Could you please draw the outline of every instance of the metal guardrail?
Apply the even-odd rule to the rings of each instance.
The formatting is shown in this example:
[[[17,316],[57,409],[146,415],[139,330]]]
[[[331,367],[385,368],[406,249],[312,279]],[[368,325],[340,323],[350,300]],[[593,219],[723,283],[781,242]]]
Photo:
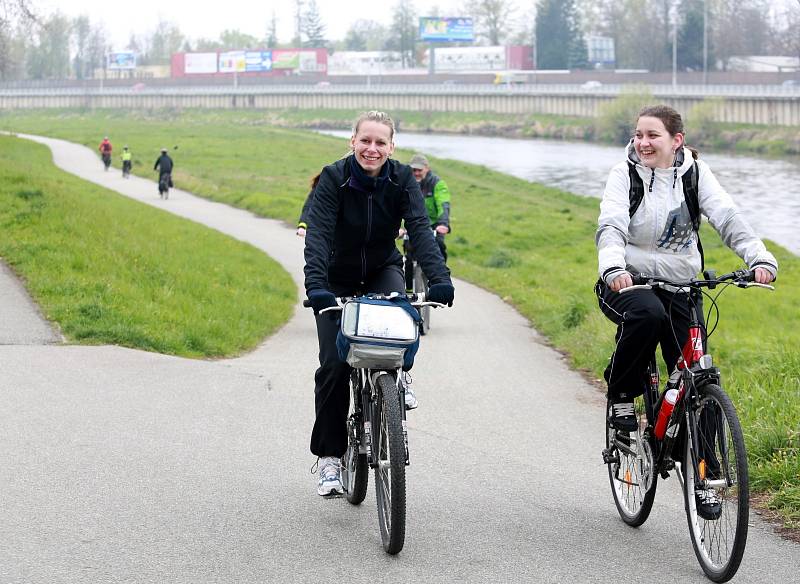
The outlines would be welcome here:
[[[407,95],[567,95],[615,96],[625,91],[649,90],[653,95],[695,97],[731,97],[800,98],[800,85],[680,85],[674,86],[666,84],[641,85],[631,84],[501,84],[497,85],[448,83],[438,84],[388,84],[376,83],[353,85],[319,83],[315,85],[278,85],[149,87],[137,85],[128,87],[82,88],[52,88],[0,89],[0,96],[90,96],[147,95],[237,95],[346,94],[361,93]]]

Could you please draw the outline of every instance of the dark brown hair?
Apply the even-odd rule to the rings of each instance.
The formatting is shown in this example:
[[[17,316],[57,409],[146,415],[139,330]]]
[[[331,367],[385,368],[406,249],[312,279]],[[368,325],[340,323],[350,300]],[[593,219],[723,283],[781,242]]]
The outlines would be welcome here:
[[[646,106],[640,110],[637,120],[642,117],[653,117],[659,119],[663,123],[665,128],[670,135],[674,136],[679,133],[685,135],[684,124],[681,116],[676,110],[669,106],[662,104],[657,105]],[[699,152],[695,149],[686,145],[684,140],[684,146],[690,150],[694,159],[698,158]]]

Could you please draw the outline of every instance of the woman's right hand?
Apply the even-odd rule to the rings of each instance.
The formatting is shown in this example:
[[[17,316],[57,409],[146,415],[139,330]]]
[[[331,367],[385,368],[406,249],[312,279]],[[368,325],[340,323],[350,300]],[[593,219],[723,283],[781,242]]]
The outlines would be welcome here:
[[[624,272],[624,273],[614,279],[611,283],[609,287],[613,292],[618,292],[623,289],[629,287],[633,285],[632,275],[628,272]]]

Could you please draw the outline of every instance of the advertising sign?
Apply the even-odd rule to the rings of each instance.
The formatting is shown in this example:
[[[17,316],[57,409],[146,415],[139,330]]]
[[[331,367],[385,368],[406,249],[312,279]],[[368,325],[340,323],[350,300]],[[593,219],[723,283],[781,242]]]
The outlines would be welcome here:
[[[107,54],[107,69],[120,70],[124,69],[128,70],[136,68],[136,55],[132,52],[119,52],[115,53],[111,53]]]
[[[184,70],[185,74],[212,74],[217,73],[217,68],[218,64],[217,57],[217,53],[187,53],[185,56]]]
[[[260,72],[271,71],[273,66],[272,59],[272,51],[245,51],[245,71],[250,72]]]
[[[298,69],[300,62],[300,52],[296,50],[273,50],[273,61],[272,65],[273,69]]]
[[[470,42],[474,41],[473,21],[472,18],[459,18],[420,17],[419,33],[421,41],[438,42],[452,42],[461,41]]]
[[[246,62],[245,51],[230,51],[232,52],[220,53],[219,56],[219,72],[223,73],[242,72],[246,71]]]

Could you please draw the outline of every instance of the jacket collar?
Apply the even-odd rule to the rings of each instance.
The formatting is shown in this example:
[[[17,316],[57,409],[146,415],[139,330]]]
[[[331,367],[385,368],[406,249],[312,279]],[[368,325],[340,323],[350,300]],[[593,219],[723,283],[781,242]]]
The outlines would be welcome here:
[[[375,177],[368,176],[356,160],[354,155],[348,156],[348,164],[350,172],[350,177],[348,183],[351,187],[364,192],[372,192],[380,188],[389,179],[390,161],[387,161],[381,168],[379,175]]]

